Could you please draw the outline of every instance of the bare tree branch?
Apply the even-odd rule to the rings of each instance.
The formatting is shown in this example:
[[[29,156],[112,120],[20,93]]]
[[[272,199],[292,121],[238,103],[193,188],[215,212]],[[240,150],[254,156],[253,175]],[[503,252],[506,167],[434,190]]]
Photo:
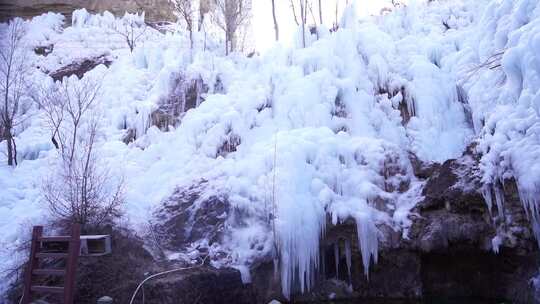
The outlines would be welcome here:
[[[272,13],[274,25],[275,35],[275,40],[278,41],[279,41],[279,30],[276,13],[275,0],[271,0],[272,6]]]
[[[236,40],[237,30],[248,21],[251,15],[251,0],[214,0],[216,7],[215,21],[220,28],[225,31],[226,41],[226,55],[235,50],[237,41]]]
[[[21,122],[20,120],[24,111],[23,99],[27,96],[27,82],[26,78],[28,67],[25,54],[26,55],[22,40],[25,33],[24,23],[22,19],[16,18],[9,23],[5,33],[1,33],[2,39],[0,46],[0,93],[3,100],[0,104],[0,130],[3,132],[0,135],[0,140],[5,139],[7,148],[7,157],[8,165],[13,166],[17,164],[17,156],[15,138],[13,128]]]
[[[197,11],[200,10],[200,6],[198,9],[195,1],[191,0],[170,0],[174,6],[179,17],[183,19],[186,24],[187,29],[189,33],[190,45],[191,49],[193,49],[194,43],[193,34],[194,28],[193,28],[195,21]]]
[[[126,14],[126,16],[121,20],[121,24],[117,24],[113,27],[113,31],[124,38],[131,52],[132,53],[138,42],[142,37],[146,31],[147,28],[145,22],[140,22],[133,17],[135,16]]]
[[[59,154],[60,154],[58,170],[44,181],[43,187],[44,199],[52,214],[60,224],[75,222],[87,227],[97,227],[112,220],[119,215],[121,205],[123,201],[123,179],[115,183],[107,169],[101,166],[96,151],[96,142],[99,135],[99,130],[98,126],[99,118],[93,108],[101,87],[101,82],[87,77],[80,80],[73,77],[43,88],[34,97],[46,114],[53,138],[58,138]]]

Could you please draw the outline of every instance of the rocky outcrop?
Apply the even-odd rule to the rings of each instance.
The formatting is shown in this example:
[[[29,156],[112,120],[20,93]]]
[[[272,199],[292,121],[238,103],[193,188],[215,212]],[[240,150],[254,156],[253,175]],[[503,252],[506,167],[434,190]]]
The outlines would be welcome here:
[[[424,198],[413,211],[417,214],[406,238],[401,233],[380,225],[381,236],[378,263],[370,267],[369,279],[365,276],[356,234],[356,225],[351,222],[331,227],[322,243],[323,264],[318,284],[311,293],[296,296],[295,301],[312,301],[326,299],[330,296],[339,298],[430,299],[470,298],[492,301],[511,301],[515,303],[535,303],[534,292],[530,279],[538,273],[540,262],[538,249],[530,228],[530,224],[521,205],[514,182],[508,180],[505,190],[505,209],[489,211],[482,195],[478,162],[472,147],[459,159],[449,160],[442,164],[423,164],[413,159],[416,175],[427,180],[422,194]],[[346,258],[347,242],[351,248],[351,265],[349,274]]]
[[[505,203],[502,210],[489,210],[481,192],[480,173],[478,167],[478,158],[471,147],[461,159],[447,161],[441,165],[436,165],[432,175],[427,181],[423,193],[425,198],[417,207],[420,217],[414,221],[410,234],[412,243],[421,258],[421,267],[422,285],[424,296],[433,297],[474,297],[495,300],[509,300],[515,303],[533,303],[534,291],[530,285],[530,279],[538,272],[539,260],[538,247],[531,230],[531,225],[522,207],[514,181],[508,181],[505,191]]]
[[[310,292],[302,294],[298,286],[292,288],[291,302],[316,302],[332,299],[355,299],[380,298],[386,300],[417,300],[424,299],[439,301],[454,298],[494,301],[511,301],[515,303],[535,303],[532,279],[538,272],[540,265],[539,252],[530,227],[530,223],[522,207],[514,181],[508,180],[505,186],[505,203],[502,210],[489,210],[482,194],[478,164],[479,158],[474,151],[474,147],[470,147],[461,158],[446,161],[442,164],[426,164],[411,156],[415,175],[425,181],[421,200],[413,210],[412,225],[407,233],[395,230],[388,226],[380,225],[379,252],[378,262],[370,266],[368,279],[365,273],[359,248],[355,221],[350,220],[335,226],[328,223],[325,237],[321,241],[321,259],[315,285]],[[176,251],[180,248],[196,249],[197,257],[212,250],[212,243],[218,243],[222,237],[227,216],[233,212],[225,196],[207,195],[212,192],[205,180],[192,187],[177,190],[164,204],[156,216],[158,225],[156,230],[162,245],[166,250]],[[272,259],[260,261],[251,267],[250,299],[257,303],[267,303],[274,298],[287,303],[281,294],[280,277],[276,274]],[[169,278],[167,284],[181,284],[181,278]],[[206,239],[210,242],[203,244],[198,241]]]
[[[171,90],[159,103],[157,109],[152,112],[150,117],[152,125],[156,126],[163,131],[169,131],[169,126],[175,126],[179,123],[182,116],[189,110],[198,107],[204,100],[209,88],[200,77],[193,79],[186,79],[184,74],[174,74],[171,78]]]
[[[79,61],[73,62],[57,70],[50,72],[49,74],[53,79],[55,81],[61,81],[65,77],[69,77],[75,75],[80,79],[89,71],[102,64],[108,67],[111,65],[112,61],[107,55],[102,55],[97,57],[91,58],[87,58]]]
[[[84,8],[93,13],[100,13],[107,10],[118,16],[122,16],[126,12],[132,13],[145,11],[146,20],[151,22],[166,21],[174,21],[176,18],[173,13],[171,3],[167,0],[4,0],[0,2],[0,23],[16,16],[27,18],[33,17],[49,11],[58,12],[67,16],[66,20],[70,23],[72,12],[76,9]]]
[[[228,268],[217,269],[210,267],[201,267],[190,270],[166,276],[150,281],[145,288],[145,303],[152,304],[226,304],[230,303],[243,304],[249,304],[254,303],[254,297],[250,288],[242,283],[240,272],[236,270]]]
[[[179,188],[167,200],[163,202],[162,208],[156,211],[155,216],[154,224],[152,225],[153,237],[157,244],[159,249],[165,252],[169,250],[177,252],[181,249],[185,249],[189,247],[197,251],[196,259],[200,253],[204,254],[209,252],[209,246],[220,241],[223,235],[225,222],[231,209],[228,201],[226,197],[212,194],[206,194],[212,192],[207,181],[203,180],[189,188]]]

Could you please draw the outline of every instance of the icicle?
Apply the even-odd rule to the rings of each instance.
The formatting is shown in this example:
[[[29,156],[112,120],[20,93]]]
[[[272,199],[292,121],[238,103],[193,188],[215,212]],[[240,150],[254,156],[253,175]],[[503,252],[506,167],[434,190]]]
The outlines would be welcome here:
[[[339,243],[338,245],[339,240],[337,240],[334,244],[334,253],[335,263],[336,279],[340,278],[339,277]]]
[[[378,257],[378,230],[372,220],[369,214],[359,214],[356,219],[358,236],[359,244],[361,251],[364,270],[365,275],[369,278],[369,268],[372,257],[375,264],[377,263]]]
[[[482,194],[487,205],[491,216],[492,212],[493,204],[493,199],[492,190],[495,194],[495,200],[497,207],[498,215],[503,217],[504,213],[504,208],[503,210],[504,202],[504,192],[499,186],[493,185],[489,184],[491,185],[484,185],[482,188]]]
[[[351,243],[349,239],[346,239],[345,242],[345,248],[346,262],[348,274],[349,285],[351,285],[352,284],[351,269],[352,260],[351,255]]]
[[[407,97],[406,100],[407,106],[407,110],[409,114],[411,117],[416,115],[416,111],[414,99],[410,97]]]
[[[202,89],[202,82],[203,82],[201,78],[199,78],[196,82],[196,107],[200,107],[199,106],[201,102],[201,98],[200,97]]]
[[[487,204],[490,215],[492,214],[493,199],[492,198],[491,187],[488,185],[484,185],[482,188],[482,194],[486,203]]]
[[[185,90],[182,88],[179,93],[181,100],[181,113],[185,113],[187,111],[186,106],[186,97]],[[182,86],[183,88],[183,83]]]
[[[321,264],[322,278],[325,279],[326,279],[326,248],[323,248],[322,252],[321,253]]]
[[[500,247],[503,241],[501,237],[498,235],[497,235],[491,240],[492,248],[492,249],[495,254],[498,254],[500,249]]]
[[[518,182],[518,189],[520,200],[528,218],[530,219],[532,226],[533,232],[538,243],[539,248],[540,246],[540,221],[539,214],[540,210],[538,205],[540,204],[540,194],[536,191],[527,191],[520,187]]]
[[[494,186],[495,197],[499,216],[503,216],[504,214],[503,203],[504,205],[504,194],[502,190],[498,186]]]

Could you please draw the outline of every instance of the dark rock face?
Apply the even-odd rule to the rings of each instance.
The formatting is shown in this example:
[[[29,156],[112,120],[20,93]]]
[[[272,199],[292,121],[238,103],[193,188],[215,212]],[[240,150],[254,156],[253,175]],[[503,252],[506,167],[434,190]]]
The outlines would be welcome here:
[[[207,196],[203,195],[209,191],[207,182],[203,180],[198,184],[186,189],[185,188],[177,189],[170,198],[163,203],[163,207],[156,212],[156,223],[153,227],[156,236],[159,243],[162,248],[174,250],[187,247],[191,244],[200,241],[208,240],[208,244],[199,244],[208,246],[221,239],[224,225],[230,211],[230,207],[226,198],[214,195]]]
[[[491,239],[496,235],[496,229],[493,223],[480,190],[480,176],[476,165],[477,161],[472,155],[466,154],[459,160],[449,160],[442,164],[435,167],[423,190],[424,199],[416,206],[421,217],[415,220],[409,236],[416,241],[415,245],[425,252],[430,252],[436,250],[443,250],[450,247],[459,246],[474,246],[483,250],[491,250]]]
[[[471,147],[461,158],[440,164],[424,164],[416,159],[412,159],[415,175],[426,180],[423,192],[424,198],[413,211],[417,213],[406,240],[401,234],[386,226],[379,226],[381,234],[378,263],[370,266],[368,279],[365,275],[357,239],[356,226],[352,221],[335,226],[328,225],[327,233],[321,244],[321,265],[316,285],[311,292],[301,295],[299,291],[292,297],[293,302],[328,300],[330,294],[336,299],[353,299],[382,298],[387,300],[396,299],[432,299],[436,302],[442,299],[461,298],[484,300],[489,302],[508,301],[515,303],[535,303],[534,292],[530,279],[538,273],[540,262],[537,245],[532,235],[529,222],[521,205],[515,183],[510,180],[505,183],[505,205],[500,216],[498,210],[489,211],[482,195],[477,156]],[[252,272],[255,284],[264,284],[255,288],[259,300],[261,295],[274,295],[269,290],[276,287],[276,283],[267,283],[261,279],[256,279],[258,275],[271,276],[271,271],[262,272],[258,269]],[[493,251],[492,239],[498,235],[504,235],[498,254]],[[347,267],[345,243],[349,243],[351,250],[350,275]],[[271,299],[267,297],[259,304]]]
[[[204,95],[209,92],[209,87],[203,82],[202,78],[197,78],[193,80],[186,80],[182,74],[171,77],[171,83],[172,91],[168,93],[168,96],[160,102],[158,109],[151,113],[151,124],[158,127],[161,131],[169,131],[169,126],[176,126],[180,120],[182,115],[189,110],[198,107],[204,100]]]
[[[45,57],[53,51],[54,47],[54,45],[50,44],[52,45],[40,46],[39,46],[35,48],[34,49],[35,54],[43,56],[45,56]]]
[[[98,57],[85,59],[81,61],[71,63],[55,71],[48,73],[53,79],[55,81],[61,81],[65,77],[69,77],[75,75],[80,79],[89,71],[93,69],[99,65],[103,64],[108,67],[113,63],[106,55],[102,55]]]
[[[229,131],[226,135],[226,139],[218,149],[217,152],[217,156],[221,156],[225,157],[226,156],[230,153],[237,151],[237,147],[241,144],[241,137],[233,133],[233,131]]]
[[[77,271],[77,284],[76,303],[85,304],[95,304],[98,298],[105,296],[109,296],[115,299],[115,303],[128,303],[131,296],[140,281],[144,279],[147,272],[153,273],[160,269],[150,254],[144,247],[143,240],[129,231],[97,231],[97,233],[104,233],[111,234],[112,240],[112,254],[100,257],[84,258],[79,259],[79,263]]]
[[[228,268],[217,269],[209,267],[202,267],[169,275],[149,282],[145,289],[145,293],[146,303],[151,304],[227,304],[231,303],[244,304],[248,304],[255,303],[254,295],[249,287],[243,285],[240,273],[236,270]]]
[[[415,217],[407,239],[384,226],[379,228],[384,237],[380,242],[379,263],[371,266],[368,281],[364,274],[356,236],[356,226],[350,223],[331,228],[325,240],[327,246],[331,247],[341,240],[349,240],[352,245],[352,278],[341,272],[347,269],[343,254],[338,258],[340,273],[327,275],[323,285],[332,277],[351,284],[352,291],[341,296],[345,298],[403,298],[407,299],[422,298],[474,298],[495,301],[512,301],[516,303],[534,303],[534,291],[528,282],[539,270],[538,248],[531,233],[530,224],[521,206],[514,181],[508,181],[505,186],[505,203],[502,213],[506,216],[495,216],[498,210],[490,214],[481,192],[480,174],[478,167],[478,158],[470,148],[460,159],[446,161],[442,164],[423,164],[416,160],[412,161],[416,176],[427,178],[423,192],[424,198],[415,209],[419,216]],[[492,239],[498,234],[511,233],[512,237],[503,239],[499,254],[493,252]],[[325,262],[326,268],[335,267],[333,250],[326,250],[332,257]],[[313,293],[306,298],[325,298]]]
[[[442,164],[425,164],[412,157],[414,174],[425,182],[422,194],[424,198],[413,210],[413,223],[406,237],[385,224],[378,227],[380,232],[378,262],[370,264],[369,279],[365,274],[355,223],[350,220],[333,227],[329,222],[320,249],[321,261],[315,285],[309,292],[301,294],[299,286],[292,286],[291,302],[317,302],[330,300],[355,300],[368,299],[432,301],[436,303],[450,299],[477,299],[488,303],[506,301],[514,303],[537,303],[530,279],[537,274],[540,266],[539,252],[530,227],[530,223],[521,205],[514,180],[505,181],[505,203],[502,210],[489,210],[482,194],[478,158],[472,146],[461,158],[447,161]],[[210,242],[198,247],[199,256],[205,255],[209,245],[214,242],[218,243],[223,235],[227,218],[232,210],[225,196],[207,195],[214,192],[205,180],[189,188],[177,189],[157,213],[156,231],[163,248],[173,250],[185,248],[206,238]],[[270,257],[251,266],[252,283],[247,287],[240,287],[239,279],[234,279],[234,286],[229,287],[238,298],[230,303],[241,303],[247,299],[249,303],[267,303],[274,298],[287,303],[281,293],[280,277]],[[207,295],[192,294],[190,290],[196,290],[200,280],[206,284],[228,284],[219,280],[220,274],[205,273],[187,280],[182,276],[168,278],[156,283],[159,288],[169,290],[159,296],[163,297],[162,303],[171,303],[172,299],[181,298],[174,290],[185,290],[191,300]],[[229,290],[216,286],[215,293],[222,294],[224,299],[230,296]],[[204,303],[219,303],[217,298],[204,298]],[[500,248],[492,243],[496,236],[500,238]]]
[[[107,10],[118,16],[122,16],[126,11],[132,13],[145,11],[145,16],[147,20],[152,22],[163,21],[175,21],[176,17],[174,16],[172,4],[166,0],[2,0],[0,3],[0,22],[4,22],[7,20],[16,16],[24,18],[29,18],[51,11],[65,14],[67,22],[71,22],[71,14],[76,9],[84,8],[93,13],[100,13]]]
[[[497,255],[491,252],[478,250],[477,248],[462,248],[449,250],[445,252],[421,254],[423,295],[428,298],[475,298],[502,301],[511,301],[515,303],[534,303],[532,288],[529,283],[530,278],[534,275],[538,268],[538,258],[537,254],[522,255],[513,249],[503,248]]]

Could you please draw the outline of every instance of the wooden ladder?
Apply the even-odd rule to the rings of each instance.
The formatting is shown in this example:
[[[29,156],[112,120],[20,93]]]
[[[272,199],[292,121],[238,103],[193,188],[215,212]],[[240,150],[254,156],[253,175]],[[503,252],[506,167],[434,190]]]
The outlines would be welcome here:
[[[33,294],[44,294],[63,295],[63,304],[73,304],[75,287],[77,262],[80,250],[80,224],[73,224],[71,228],[71,236],[43,236],[43,226],[34,226],[33,228],[30,255],[29,261],[27,265],[24,281],[24,289],[23,293],[22,304],[28,304],[32,303]],[[64,277],[64,286],[53,286],[33,285],[33,278],[37,276],[47,276]],[[51,260],[66,259],[65,268],[40,268],[45,264],[41,261],[45,259]],[[67,245],[67,250],[52,250],[46,245],[52,243]]]

